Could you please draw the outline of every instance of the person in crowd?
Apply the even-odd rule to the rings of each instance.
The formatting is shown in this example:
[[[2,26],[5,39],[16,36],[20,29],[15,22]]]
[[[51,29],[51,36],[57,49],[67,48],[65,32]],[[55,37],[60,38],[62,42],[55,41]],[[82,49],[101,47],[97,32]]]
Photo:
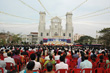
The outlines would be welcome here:
[[[92,64],[88,59],[88,55],[86,53],[84,56],[84,61],[80,63],[80,67],[81,69],[88,68],[92,68]]]
[[[12,58],[16,59],[20,61],[21,61],[21,59],[19,55],[19,50],[17,50],[16,49],[15,54]]]
[[[30,57],[31,61],[34,61],[35,62],[35,66],[34,66],[33,70],[40,70],[41,69],[41,65],[40,62],[35,61],[36,57],[36,55],[35,54],[31,54]]]
[[[35,53],[37,54],[37,56],[36,61],[42,63],[43,65],[45,61],[44,58],[41,57],[41,52],[39,51]]]
[[[49,56],[50,54],[50,52],[48,52],[48,54],[45,58],[45,60],[50,60]]]
[[[60,58],[59,60],[61,53],[61,51],[58,51],[58,55],[55,56],[55,60],[57,64],[58,63],[60,62]]]
[[[53,60],[53,55],[51,53],[49,56],[50,60],[47,60],[44,64],[44,68],[46,66],[48,62],[51,62],[54,66],[55,64],[55,60]]]
[[[110,63],[110,54],[108,54],[108,60],[106,60],[106,64]],[[106,67],[109,68],[109,66]]]
[[[9,72],[5,69],[6,65],[5,61],[0,59],[0,67],[3,68],[4,72],[4,73],[8,73]],[[3,73],[1,71],[0,69],[0,73]]]
[[[104,58],[102,54],[99,58],[98,65],[100,63],[104,63],[104,61],[105,63]]]
[[[0,52],[0,59],[3,60],[4,60],[3,52],[1,50]]]
[[[35,62],[33,61],[29,61],[26,67],[26,71],[25,69],[24,73],[38,73],[33,71],[33,70],[35,66]]]
[[[46,73],[56,73],[52,70],[53,68],[53,66],[51,62],[49,62],[49,64],[48,62],[46,67],[47,69]]]
[[[5,58],[4,59],[4,60],[7,64],[7,62],[12,63],[13,63],[14,67],[15,66],[15,62],[13,58],[11,58],[11,52],[7,53],[7,55],[9,57]]]
[[[65,59],[65,63],[69,65],[68,66],[70,65],[70,61],[67,57],[66,59],[67,54],[65,52],[63,55]]]
[[[20,54],[23,55],[29,56],[28,53],[27,51],[26,53],[27,49],[23,49],[25,50]]]
[[[79,58],[79,55],[77,54],[77,50],[75,50],[75,55],[74,53],[73,58]]]
[[[79,68],[81,62],[81,58],[82,54],[81,56],[82,51],[80,52],[79,53],[79,57],[77,61],[77,65],[78,63],[77,68]]]
[[[6,59],[7,55],[7,54],[9,50],[7,49],[5,49],[5,53],[4,51],[3,55]]]
[[[67,69],[68,71],[68,64],[63,63],[65,62],[65,57],[64,56],[60,56],[60,63],[56,64],[55,68],[56,66],[56,71],[59,69]]]

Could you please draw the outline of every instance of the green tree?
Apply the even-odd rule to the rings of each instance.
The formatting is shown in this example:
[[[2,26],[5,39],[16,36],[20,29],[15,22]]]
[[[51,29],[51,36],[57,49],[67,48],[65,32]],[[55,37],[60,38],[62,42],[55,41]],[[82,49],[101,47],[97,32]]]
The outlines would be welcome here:
[[[110,47],[110,28],[105,28],[101,30],[98,32],[102,35],[100,36],[99,36],[98,40],[103,43],[103,45],[107,46],[105,47]]]
[[[93,37],[89,36],[82,36],[79,38],[80,39],[74,42],[78,43],[87,44],[85,43],[89,44],[93,44],[92,43],[94,39]]]
[[[16,34],[12,35],[12,43],[20,43],[21,39],[19,36],[21,35],[19,34]]]

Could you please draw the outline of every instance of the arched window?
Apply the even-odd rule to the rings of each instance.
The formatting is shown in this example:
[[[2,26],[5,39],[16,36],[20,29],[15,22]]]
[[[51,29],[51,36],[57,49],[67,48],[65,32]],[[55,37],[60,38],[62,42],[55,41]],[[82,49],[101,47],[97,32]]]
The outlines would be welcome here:
[[[69,37],[71,37],[71,33],[69,33]]]
[[[43,33],[41,31],[41,36],[43,36]]]
[[[65,33],[63,33],[63,36],[65,36]]]
[[[49,33],[47,33],[47,36],[49,36]]]

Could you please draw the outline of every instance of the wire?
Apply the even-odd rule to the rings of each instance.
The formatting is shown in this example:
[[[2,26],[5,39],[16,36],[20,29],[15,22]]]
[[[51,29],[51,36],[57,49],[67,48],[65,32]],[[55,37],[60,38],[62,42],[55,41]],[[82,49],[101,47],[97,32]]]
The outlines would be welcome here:
[[[86,23],[89,24],[87,23],[92,24],[104,24],[109,25],[110,23],[100,22],[81,22],[77,21],[79,22],[72,22],[75,23],[80,23],[78,24]]]
[[[87,0],[83,2],[72,10],[71,12],[76,10],[76,9],[80,7],[85,3],[89,0]]]
[[[86,17],[78,18],[78,19],[84,19],[84,18],[95,17],[95,16],[100,16],[100,15],[107,14],[107,13],[110,13],[110,12],[104,12],[104,13],[100,13],[100,14],[92,15],[92,16],[86,16]],[[77,18],[76,19],[77,19]]]
[[[28,7],[35,11],[39,13],[40,12],[29,5],[24,2],[20,0],[19,1]]]
[[[34,19],[23,17],[11,14],[4,12],[0,11],[0,13],[11,16],[21,18],[31,20],[37,20],[35,19]]]
[[[48,14],[48,15],[52,16],[50,14],[41,2],[42,1],[38,0],[41,5]]]
[[[89,0],[86,0],[83,2],[72,10],[71,12],[70,10],[71,13],[81,6]],[[64,17],[66,15],[63,15],[59,17]]]
[[[0,22],[0,24],[4,24],[8,25],[6,24],[10,25],[8,24],[13,25],[29,25],[36,24],[40,24],[38,23],[10,23],[4,22]]]
[[[100,10],[90,13],[79,16],[73,18],[77,18],[86,16],[97,13],[98,12],[104,11],[105,10],[110,9],[110,7],[105,7],[107,8],[104,8]]]

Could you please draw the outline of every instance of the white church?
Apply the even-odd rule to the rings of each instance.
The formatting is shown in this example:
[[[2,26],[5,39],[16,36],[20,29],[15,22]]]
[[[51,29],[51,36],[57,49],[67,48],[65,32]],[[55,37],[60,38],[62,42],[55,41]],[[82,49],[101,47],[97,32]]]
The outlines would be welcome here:
[[[39,41],[48,42],[59,41],[68,43],[72,43],[73,41],[73,30],[72,17],[72,13],[67,12],[66,17],[66,27],[65,31],[63,28],[62,30],[62,25],[65,25],[65,24],[62,24],[61,26],[62,20],[58,17],[57,16],[52,18],[51,21],[50,29],[46,29],[45,25],[46,27],[46,20],[45,22],[46,18],[45,20],[46,16],[46,14],[47,13],[43,12],[38,13],[40,14],[40,17],[38,29],[38,41],[41,42]]]

